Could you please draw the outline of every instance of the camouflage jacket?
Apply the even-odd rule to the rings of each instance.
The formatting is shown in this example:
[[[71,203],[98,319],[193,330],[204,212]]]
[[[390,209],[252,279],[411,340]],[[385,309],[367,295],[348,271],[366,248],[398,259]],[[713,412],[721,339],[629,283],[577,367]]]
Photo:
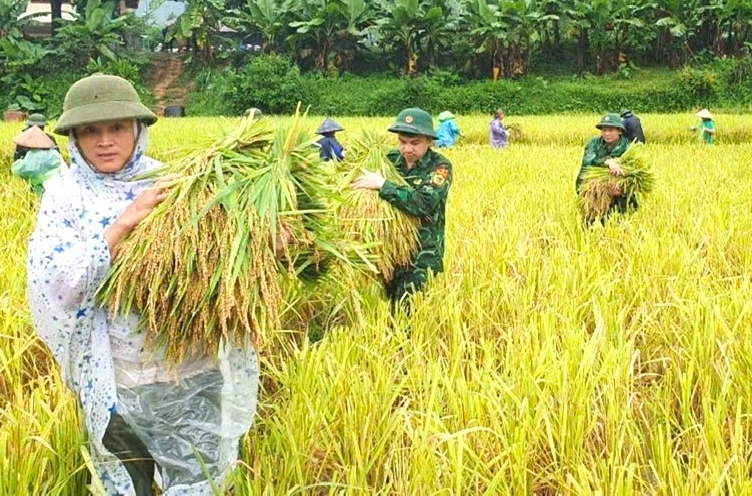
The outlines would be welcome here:
[[[576,190],[578,193],[582,180],[582,175],[585,168],[589,166],[598,166],[605,167],[605,161],[610,158],[620,157],[627,149],[630,143],[627,139],[621,136],[612,148],[608,146],[601,136],[598,136],[590,139],[585,148],[581,165],[576,181]]]
[[[443,271],[443,258],[445,246],[445,214],[448,192],[453,178],[451,162],[441,154],[429,149],[424,157],[409,170],[404,159],[398,150],[391,151],[387,156],[407,182],[409,186],[398,186],[387,179],[379,193],[380,197],[407,214],[420,218],[421,226],[419,233],[419,248],[413,259],[413,265],[420,268],[429,268],[437,272]]]

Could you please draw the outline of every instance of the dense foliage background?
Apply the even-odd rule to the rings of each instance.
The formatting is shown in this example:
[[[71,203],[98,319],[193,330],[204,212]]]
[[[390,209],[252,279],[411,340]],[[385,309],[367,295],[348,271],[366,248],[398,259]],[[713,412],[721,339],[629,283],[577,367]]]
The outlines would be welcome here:
[[[186,11],[165,31],[130,13],[121,16],[114,1],[76,0],[77,17],[74,21],[55,20],[48,37],[29,36],[34,18],[20,18],[29,0],[7,0],[0,5],[0,107],[59,114],[65,89],[77,78],[95,71],[117,74],[132,80],[148,101],[149,95],[143,76],[153,52],[172,46],[186,68],[183,78],[196,86],[187,100],[189,115],[237,114],[254,105],[269,113],[289,113],[300,99],[318,113],[342,115],[389,115],[407,105],[418,105],[434,112],[448,107],[459,113],[488,112],[499,105],[516,114],[605,111],[627,105],[641,112],[686,110],[703,106],[743,112],[752,108],[752,65],[749,54],[752,43],[752,0],[594,0],[186,0]]]

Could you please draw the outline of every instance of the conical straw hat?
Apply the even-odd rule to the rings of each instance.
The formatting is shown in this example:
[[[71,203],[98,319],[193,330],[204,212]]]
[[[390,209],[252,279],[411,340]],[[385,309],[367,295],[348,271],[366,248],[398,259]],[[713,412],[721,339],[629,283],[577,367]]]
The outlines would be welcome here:
[[[712,119],[712,115],[708,109],[704,108],[695,115],[698,117],[704,119]]]
[[[50,149],[55,147],[55,143],[37,126],[32,126],[20,134],[12,139],[18,145],[28,148],[41,149]]]

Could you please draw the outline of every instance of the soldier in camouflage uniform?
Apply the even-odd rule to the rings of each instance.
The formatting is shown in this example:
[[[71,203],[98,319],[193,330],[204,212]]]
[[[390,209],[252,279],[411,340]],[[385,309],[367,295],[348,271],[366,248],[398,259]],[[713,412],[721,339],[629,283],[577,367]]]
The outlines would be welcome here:
[[[618,114],[612,113],[603,116],[595,127],[601,131],[601,135],[590,139],[586,146],[581,165],[576,181],[576,192],[579,194],[582,183],[582,176],[586,167],[596,166],[609,168],[612,175],[622,175],[622,170],[618,163],[613,159],[622,155],[631,144],[623,135],[625,128],[621,118]],[[615,210],[621,214],[636,209],[638,205],[634,197],[626,198],[616,186],[612,186],[610,190],[612,201],[609,213]]]
[[[398,135],[399,149],[389,152],[388,157],[410,186],[399,186],[385,179],[380,173],[367,171],[353,183],[353,187],[378,190],[381,198],[408,214],[420,218],[419,247],[410,264],[396,268],[392,280],[385,282],[386,292],[392,302],[407,304],[405,296],[422,289],[426,283],[430,272],[437,273],[443,271],[443,259],[445,244],[445,215],[447,196],[452,180],[452,166],[448,159],[430,148],[436,136],[431,115],[418,108],[408,108],[399,113],[395,122],[388,130]]]

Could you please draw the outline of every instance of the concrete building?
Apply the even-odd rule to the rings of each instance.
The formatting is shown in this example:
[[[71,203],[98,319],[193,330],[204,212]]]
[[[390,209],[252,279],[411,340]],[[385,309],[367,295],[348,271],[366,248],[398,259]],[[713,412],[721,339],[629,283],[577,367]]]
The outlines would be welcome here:
[[[51,7],[50,0],[30,0],[26,12],[19,17],[32,17],[35,24],[24,29],[27,35],[35,37],[40,37],[49,36],[50,32],[51,16]],[[118,9],[121,14],[130,11],[138,11],[139,7],[139,0],[119,0],[119,4]],[[76,14],[73,6],[69,0],[63,0],[61,10],[63,19],[67,20],[71,20],[75,19]]]

